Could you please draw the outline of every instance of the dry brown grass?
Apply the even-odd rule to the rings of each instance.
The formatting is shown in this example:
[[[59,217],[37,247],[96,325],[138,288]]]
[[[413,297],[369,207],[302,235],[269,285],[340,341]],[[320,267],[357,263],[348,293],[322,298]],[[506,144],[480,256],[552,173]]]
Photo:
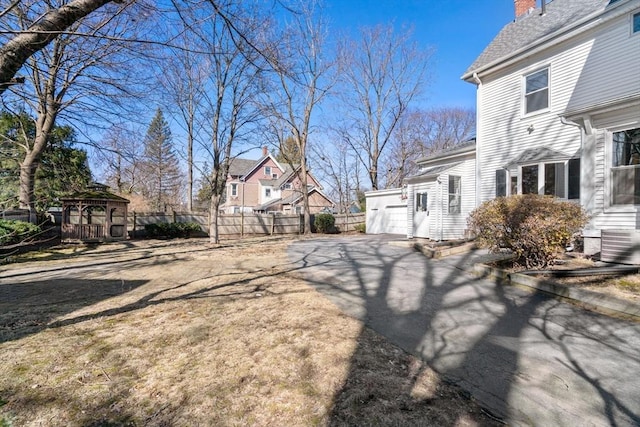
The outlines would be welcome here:
[[[65,260],[54,260],[61,255],[52,253],[42,261],[11,265],[5,275],[17,268],[51,269],[49,273],[0,278],[0,426],[128,426],[421,425],[473,426],[495,424],[456,388],[445,383],[421,361],[405,353],[345,315],[297,276],[286,259],[285,240],[256,239],[213,247],[202,241],[146,242],[83,248]],[[81,260],[94,265],[91,269],[79,269],[68,265]]]

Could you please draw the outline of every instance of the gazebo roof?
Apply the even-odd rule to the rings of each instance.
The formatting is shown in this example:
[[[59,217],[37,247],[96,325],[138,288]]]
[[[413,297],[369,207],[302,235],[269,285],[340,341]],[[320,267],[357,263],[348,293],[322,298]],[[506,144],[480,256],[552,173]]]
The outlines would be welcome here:
[[[77,201],[81,200],[100,201],[111,201],[125,203],[130,203],[130,200],[112,193],[107,190],[107,186],[99,184],[95,184],[90,186],[85,190],[78,192],[72,194],[61,198],[62,201]]]

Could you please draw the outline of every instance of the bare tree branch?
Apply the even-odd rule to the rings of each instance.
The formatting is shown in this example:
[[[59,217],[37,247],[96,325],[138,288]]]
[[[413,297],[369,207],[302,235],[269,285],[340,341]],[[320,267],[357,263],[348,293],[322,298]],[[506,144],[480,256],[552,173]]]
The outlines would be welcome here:
[[[31,55],[45,47],[58,36],[59,32],[67,29],[79,20],[110,2],[122,3],[122,0],[73,0],[57,9],[48,11],[25,31],[18,34],[6,44],[0,48],[0,95],[4,92],[17,72]],[[7,10],[3,11],[3,15],[7,13],[18,4],[13,4]]]

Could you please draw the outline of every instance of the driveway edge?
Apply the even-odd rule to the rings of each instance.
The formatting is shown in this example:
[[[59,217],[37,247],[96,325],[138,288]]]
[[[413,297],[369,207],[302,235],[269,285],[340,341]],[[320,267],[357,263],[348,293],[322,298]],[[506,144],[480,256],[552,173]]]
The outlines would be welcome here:
[[[640,305],[614,297],[591,291],[565,286],[552,281],[538,279],[519,273],[510,273],[500,269],[488,266],[484,264],[474,264],[470,271],[470,273],[478,277],[491,277],[497,279],[498,283],[505,285],[519,286],[534,289],[568,301],[573,302],[604,314],[610,314],[624,317],[631,320],[640,321]]]

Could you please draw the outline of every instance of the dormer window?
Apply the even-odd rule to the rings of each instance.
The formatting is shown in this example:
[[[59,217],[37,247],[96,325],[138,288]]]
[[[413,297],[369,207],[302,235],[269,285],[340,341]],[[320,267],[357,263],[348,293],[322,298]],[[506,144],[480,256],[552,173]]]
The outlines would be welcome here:
[[[271,166],[265,166],[264,169],[264,174],[267,176],[271,176],[272,174],[271,170]]]
[[[549,69],[545,68],[525,76],[525,89],[524,110],[525,114],[528,114],[549,108]]]

